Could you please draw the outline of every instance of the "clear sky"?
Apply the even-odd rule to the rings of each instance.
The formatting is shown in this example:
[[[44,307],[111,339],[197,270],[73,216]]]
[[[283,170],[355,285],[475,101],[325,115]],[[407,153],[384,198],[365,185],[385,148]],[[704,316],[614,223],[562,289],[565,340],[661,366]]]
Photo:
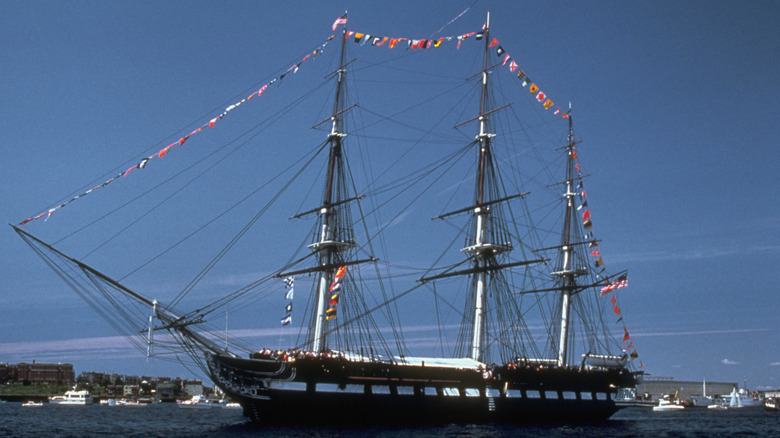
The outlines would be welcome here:
[[[455,35],[479,29],[489,8],[493,34],[558,103],[573,102],[591,201],[603,253],[611,268],[629,270],[630,287],[619,292],[622,313],[648,374],[688,380],[747,382],[750,388],[780,388],[780,335],[777,292],[780,220],[777,191],[780,157],[776,142],[774,110],[779,107],[780,4],[773,1],[651,1],[647,2],[503,1],[397,1],[393,2],[337,1],[268,2],[144,1],[7,1],[0,16],[0,107],[2,164],[0,175],[0,213],[9,224],[45,210],[177,138],[276,75],[328,37],[333,20],[348,9],[351,30],[401,36]],[[81,371],[118,371],[130,374],[186,375],[190,372],[168,362],[146,361],[144,354],[133,349],[68,289],[9,228],[0,234],[2,253],[0,296],[0,361],[71,361]],[[107,211],[100,201],[117,206],[139,193],[144,178],[164,179],[196,159],[182,150],[136,175],[77,201],[50,218],[27,224],[31,233],[56,241],[89,220]],[[206,217],[202,207],[220,204],[223,195],[210,184],[155,230],[162,232]],[[267,108],[283,108],[295,95],[321,82],[329,67],[302,65],[300,73],[280,86],[291,93],[268,98]],[[153,268],[154,288],[180,287],[192,278],[175,262]],[[128,268],[118,268],[145,250],[126,245],[94,259],[126,276]],[[294,146],[313,147],[325,138],[317,130],[309,143],[291,132],[280,141],[279,154]],[[217,136],[196,145],[194,136],[191,146],[201,159]],[[236,119],[268,116],[260,110],[247,106]],[[478,64],[470,63],[447,80],[478,71]],[[63,244],[79,256],[87,251],[71,240]],[[134,235],[142,246],[151,227]],[[237,179],[253,175],[247,169]]]

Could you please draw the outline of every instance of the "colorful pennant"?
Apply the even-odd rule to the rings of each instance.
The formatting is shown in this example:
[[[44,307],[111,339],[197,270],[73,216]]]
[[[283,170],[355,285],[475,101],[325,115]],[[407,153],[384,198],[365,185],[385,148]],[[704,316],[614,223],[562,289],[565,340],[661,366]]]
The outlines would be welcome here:
[[[439,48],[444,42],[458,41],[457,48],[460,49],[460,43],[472,36],[481,36],[475,32],[472,32],[456,36],[449,36],[436,39],[395,38],[384,36],[378,36],[366,33],[353,31],[346,31],[345,39],[353,39],[354,42],[362,46],[371,41],[371,46],[380,47],[389,41],[388,48],[393,50],[400,42],[406,42],[407,49],[420,49]],[[493,41],[497,43],[497,40]]]
[[[347,266],[341,266],[336,272],[333,280],[330,287],[331,297],[330,301],[328,303],[328,307],[326,311],[326,320],[329,320],[337,318],[337,310],[341,289],[341,279],[346,275]]]

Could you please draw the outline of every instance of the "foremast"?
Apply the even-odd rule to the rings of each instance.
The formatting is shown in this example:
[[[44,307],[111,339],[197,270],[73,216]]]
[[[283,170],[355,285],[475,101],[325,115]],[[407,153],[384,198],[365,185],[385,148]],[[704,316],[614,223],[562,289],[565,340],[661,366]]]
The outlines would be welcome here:
[[[587,273],[582,269],[575,267],[573,263],[574,255],[574,245],[572,233],[577,219],[577,212],[574,205],[576,195],[574,191],[575,169],[573,164],[576,160],[576,154],[571,113],[568,118],[569,127],[568,143],[565,148],[567,153],[566,168],[565,191],[563,195],[565,202],[565,209],[564,224],[560,249],[560,262],[559,269],[551,274],[561,279],[560,315],[560,327],[557,362],[558,366],[566,366],[568,358],[569,330],[572,295],[576,287],[576,278]]]
[[[497,254],[511,250],[511,245],[492,242],[489,226],[490,218],[490,209],[486,204],[487,180],[486,182],[487,166],[491,158],[491,139],[496,135],[489,132],[487,100],[488,86],[488,50],[490,41],[489,32],[490,16],[488,11],[486,23],[484,30],[485,50],[483,58],[483,64],[479,122],[479,133],[476,138],[479,151],[477,164],[476,185],[476,206],[473,210],[476,222],[474,230],[473,244],[461,250],[473,255],[476,274],[476,284],[471,352],[470,357],[476,361],[482,361],[486,336],[487,269],[489,260]]]
[[[328,137],[329,153],[327,172],[321,207],[319,211],[321,220],[319,239],[309,246],[313,250],[318,252],[318,262],[320,272],[317,289],[317,298],[312,347],[313,351],[320,352],[327,349],[326,334],[328,321],[333,318],[328,316],[328,304],[333,298],[329,285],[333,279],[337,268],[335,263],[337,254],[354,246],[353,240],[337,231],[337,208],[340,203],[337,185],[342,161],[342,140],[346,135],[343,131],[342,115],[344,108],[346,25],[342,37],[340,52],[340,61],[339,68],[336,72],[336,89],[331,121],[331,130]]]

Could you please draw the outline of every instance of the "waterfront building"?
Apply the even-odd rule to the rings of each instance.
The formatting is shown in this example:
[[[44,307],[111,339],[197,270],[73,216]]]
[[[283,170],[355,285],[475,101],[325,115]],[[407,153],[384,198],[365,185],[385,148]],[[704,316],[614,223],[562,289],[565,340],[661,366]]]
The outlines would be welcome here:
[[[34,360],[33,363],[20,363],[12,366],[16,366],[16,382],[28,382],[31,384],[73,384],[75,381],[75,374],[72,364],[36,363]]]
[[[690,400],[692,396],[700,396],[704,394],[704,388],[703,381],[679,381],[668,378],[645,378],[644,381],[637,385],[637,397],[643,397],[647,400],[657,400],[668,394],[673,394],[677,393],[677,398],[681,400]],[[706,381],[706,395],[711,396],[730,394],[733,388],[738,387],[736,382],[712,382]]]

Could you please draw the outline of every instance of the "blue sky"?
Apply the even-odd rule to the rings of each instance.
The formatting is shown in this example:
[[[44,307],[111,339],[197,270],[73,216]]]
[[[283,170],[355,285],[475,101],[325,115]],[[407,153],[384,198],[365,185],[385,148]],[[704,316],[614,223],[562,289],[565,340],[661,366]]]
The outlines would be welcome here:
[[[0,19],[0,81],[3,164],[0,180],[3,219],[14,224],[55,204],[187,132],[290,65],[329,36],[331,22],[348,9],[351,30],[415,37],[458,34],[479,29],[489,8],[494,35],[556,103],[573,102],[583,165],[587,169],[589,201],[608,266],[629,271],[630,287],[619,292],[622,313],[648,373],[680,379],[740,382],[747,378],[749,387],[780,388],[780,343],[776,289],[780,253],[777,185],[780,160],[774,133],[774,110],[780,103],[777,77],[780,34],[775,22],[780,13],[777,2],[568,2],[562,1],[298,2],[185,2],[8,2]],[[10,228],[0,234],[3,250],[0,361],[73,361],[78,371],[117,371],[138,374],[185,375],[189,372],[167,362],[146,361],[55,277]],[[202,158],[209,146],[232,134],[215,131],[186,143],[197,152],[178,152],[133,176],[75,202],[50,218],[26,225],[34,235],[56,240],[155,183]],[[240,130],[322,81],[330,66],[318,59],[306,65],[257,108],[248,106],[225,120]],[[215,185],[203,183],[197,198],[183,204],[176,214],[154,228],[164,234],[205,217],[200,205],[221,207],[229,203]],[[152,229],[134,235],[141,248],[124,244],[93,259],[120,276],[155,252],[144,248]],[[156,292],[185,284],[193,276],[176,262],[152,267],[148,277],[134,280]],[[274,154],[286,154],[289,147],[314,147],[325,138],[318,132],[283,136]],[[478,61],[466,61],[445,80],[458,81],[478,71]],[[81,256],[97,242],[68,240],[62,245]],[[232,176],[238,181],[273,169],[245,168]],[[275,327],[261,333],[276,342],[281,335]],[[238,268],[224,284],[242,283]],[[418,55],[409,68],[427,68]],[[361,97],[382,92],[379,85]],[[354,49],[357,57],[373,56]],[[250,157],[246,147],[236,154]]]

